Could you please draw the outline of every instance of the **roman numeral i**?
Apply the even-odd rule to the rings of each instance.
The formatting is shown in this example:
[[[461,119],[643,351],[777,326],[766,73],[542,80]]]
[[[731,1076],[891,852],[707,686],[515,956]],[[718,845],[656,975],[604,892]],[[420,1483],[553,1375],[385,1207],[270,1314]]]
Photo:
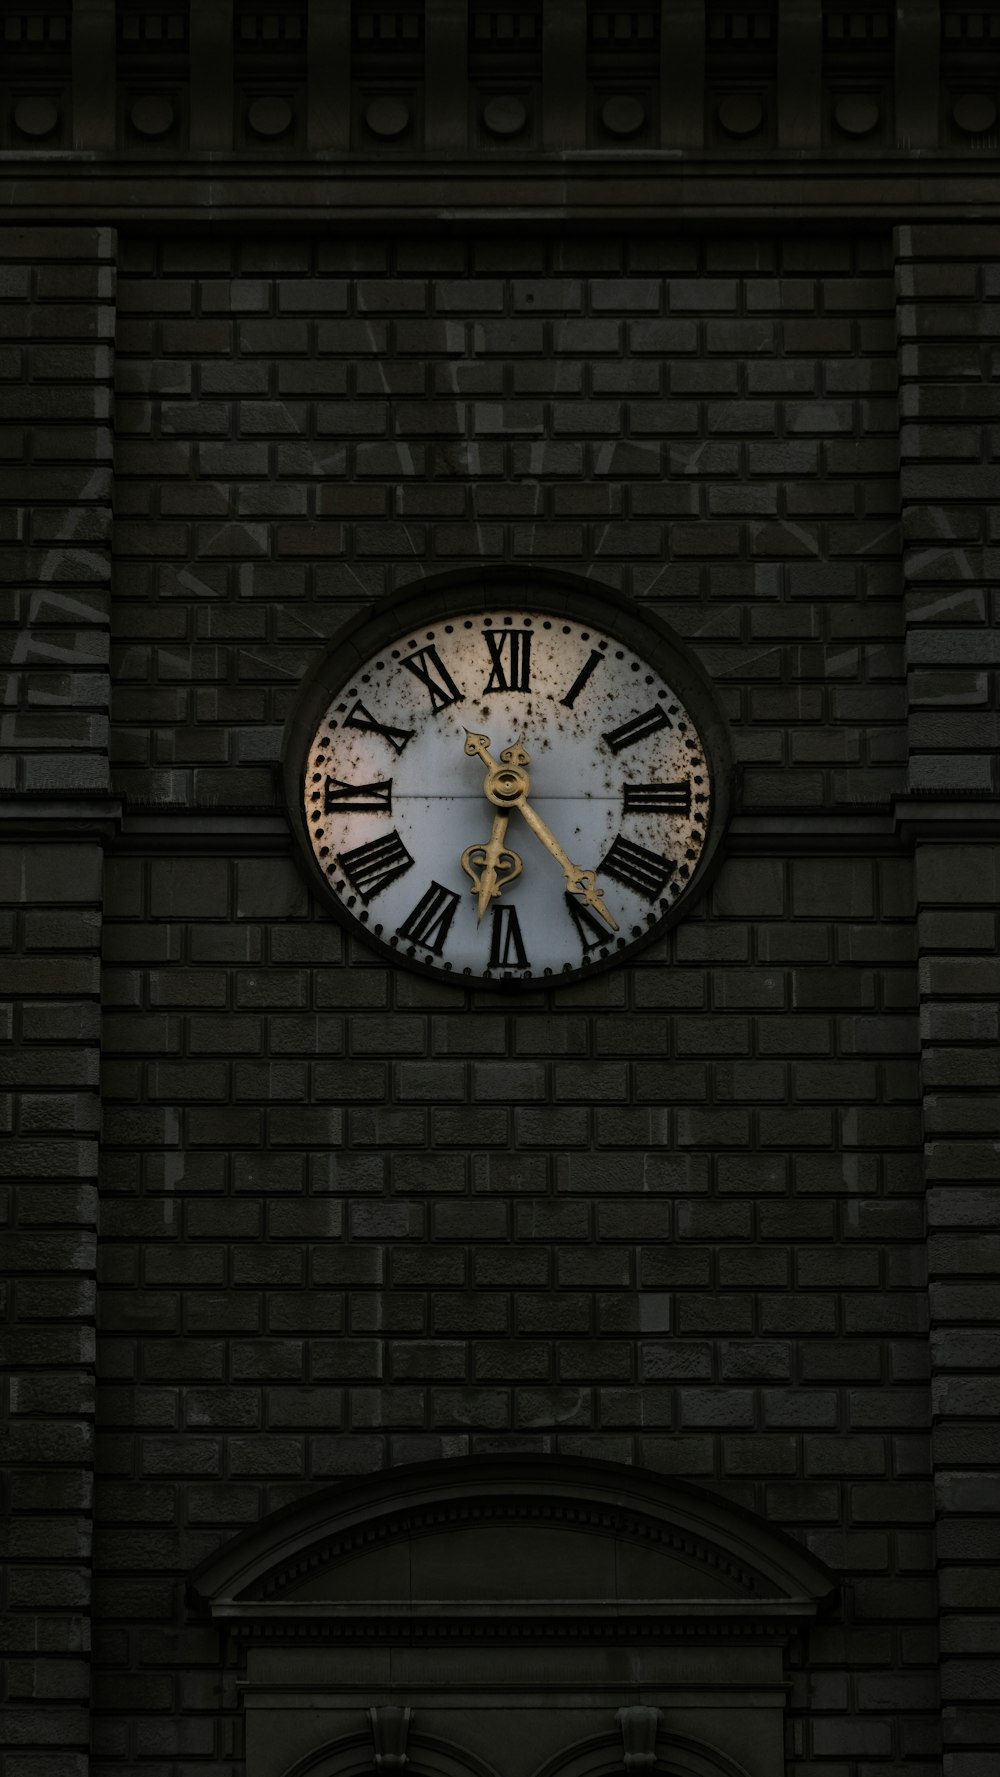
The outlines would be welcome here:
[[[338,856],[338,861],[349,881],[366,906],[392,882],[412,867],[414,861],[406,849],[397,832],[393,830]]]

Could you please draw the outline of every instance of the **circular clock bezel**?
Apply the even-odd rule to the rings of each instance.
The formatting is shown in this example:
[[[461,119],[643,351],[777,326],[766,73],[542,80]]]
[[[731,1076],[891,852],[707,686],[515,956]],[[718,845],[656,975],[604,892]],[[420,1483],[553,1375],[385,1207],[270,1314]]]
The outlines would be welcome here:
[[[658,616],[611,587],[558,571],[508,567],[449,571],[415,583],[380,600],[374,608],[347,620],[302,682],[285,727],[281,753],[282,785],[298,863],[317,898],[339,925],[384,959],[460,991],[538,992],[575,984],[614,967],[627,965],[688,914],[707,889],[722,860],[722,845],[734,802],[734,772],[728,727],[707,674],[692,653]],[[593,626],[634,651],[661,675],[687,709],[703,745],[713,784],[707,832],[694,873],[668,910],[625,947],[570,970],[519,977],[454,974],[401,952],[370,930],[333,894],[313,850],[302,792],[305,762],[332,698],[375,653],[419,627],[463,615],[487,614],[504,605]]]

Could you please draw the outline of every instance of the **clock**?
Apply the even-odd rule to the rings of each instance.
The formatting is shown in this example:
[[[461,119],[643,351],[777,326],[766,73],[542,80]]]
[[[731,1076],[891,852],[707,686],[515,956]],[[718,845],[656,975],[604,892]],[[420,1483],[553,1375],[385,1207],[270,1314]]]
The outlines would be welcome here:
[[[731,775],[725,728],[704,675],[687,651],[659,622],[606,589],[526,572],[429,583],[343,631],[304,687],[287,729],[284,757],[286,799],[308,875],[325,901],[365,942],[401,963],[458,984],[493,987],[563,983],[628,959],[679,917],[705,885],[726,823]]]

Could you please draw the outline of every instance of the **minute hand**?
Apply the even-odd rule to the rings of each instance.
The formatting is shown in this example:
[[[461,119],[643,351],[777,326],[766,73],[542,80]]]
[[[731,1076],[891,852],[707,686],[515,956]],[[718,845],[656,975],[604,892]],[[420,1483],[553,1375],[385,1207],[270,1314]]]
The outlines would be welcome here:
[[[596,872],[588,869],[582,869],[571,860],[549,828],[523,796],[516,802],[523,817],[536,836],[557,860],[565,874],[568,892],[579,897],[603,919],[612,930],[618,931],[617,923],[604,903],[601,893],[596,884]]]

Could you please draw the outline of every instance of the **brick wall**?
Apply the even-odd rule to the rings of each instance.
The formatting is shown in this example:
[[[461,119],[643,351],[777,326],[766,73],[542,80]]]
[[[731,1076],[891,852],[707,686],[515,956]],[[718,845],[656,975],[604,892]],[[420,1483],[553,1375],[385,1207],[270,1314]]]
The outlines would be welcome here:
[[[10,1777],[78,1777],[86,1765],[88,1741],[94,1350],[102,837],[108,831],[108,676],[114,239],[107,229],[6,229],[0,231],[0,392],[5,510],[0,543],[3,669],[2,846],[0,850],[0,1075],[4,1090],[0,1173],[4,1179],[5,1267],[10,1276],[2,1333],[5,1392],[4,1684],[0,1731]]]
[[[687,1476],[771,1517],[846,1576],[842,1615],[814,1634],[795,1674],[790,1770],[859,1773],[885,1760],[930,1773],[936,1726],[912,861],[891,837],[857,838],[905,784],[906,740],[896,505],[895,339],[887,241],[533,240],[132,242],[122,249],[118,343],[114,777],[132,812],[129,846],[108,868],[101,1322],[98,1770],[193,1770],[236,1753],[236,1698],[210,1638],[184,1623],[176,1582],[218,1542],[312,1484],[417,1458],[502,1449],[591,1454]],[[749,822],[707,902],[636,966],[551,995],[476,998],[393,971],[351,945],[302,887],[273,814],[277,741],[298,681],[348,614],[425,571],[484,558],[573,567],[650,602],[700,654],[732,722]]]

